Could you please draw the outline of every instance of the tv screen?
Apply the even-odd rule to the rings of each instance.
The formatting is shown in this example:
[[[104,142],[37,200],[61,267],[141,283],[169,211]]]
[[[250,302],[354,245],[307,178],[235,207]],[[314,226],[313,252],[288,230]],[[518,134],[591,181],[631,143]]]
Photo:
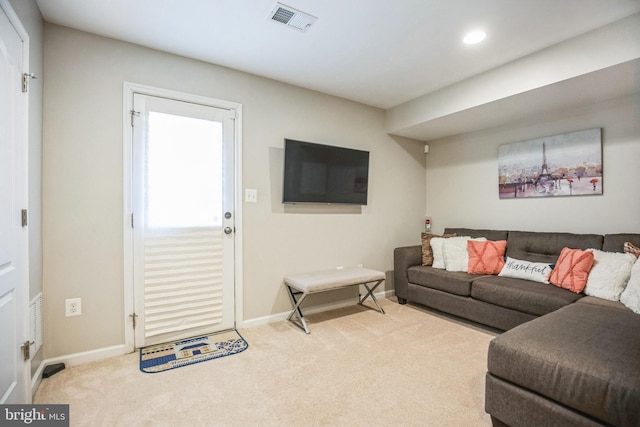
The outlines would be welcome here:
[[[357,204],[355,205],[367,205],[368,184],[369,152],[358,150],[293,140],[285,138],[284,159],[284,176],[283,203]]]

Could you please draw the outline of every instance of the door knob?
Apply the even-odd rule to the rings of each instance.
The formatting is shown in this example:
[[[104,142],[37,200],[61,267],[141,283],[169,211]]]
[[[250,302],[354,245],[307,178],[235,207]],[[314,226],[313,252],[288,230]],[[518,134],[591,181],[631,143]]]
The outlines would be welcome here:
[[[225,227],[223,231],[224,231],[224,233],[228,235],[232,233],[233,231],[234,230],[230,227]]]

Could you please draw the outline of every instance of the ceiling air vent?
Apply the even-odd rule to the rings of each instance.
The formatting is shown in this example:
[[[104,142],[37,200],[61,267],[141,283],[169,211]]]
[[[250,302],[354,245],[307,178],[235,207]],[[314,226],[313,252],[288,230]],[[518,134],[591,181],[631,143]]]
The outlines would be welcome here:
[[[269,15],[269,19],[286,25],[302,32],[306,32],[311,25],[317,20],[317,17],[310,15],[286,5],[277,2]]]

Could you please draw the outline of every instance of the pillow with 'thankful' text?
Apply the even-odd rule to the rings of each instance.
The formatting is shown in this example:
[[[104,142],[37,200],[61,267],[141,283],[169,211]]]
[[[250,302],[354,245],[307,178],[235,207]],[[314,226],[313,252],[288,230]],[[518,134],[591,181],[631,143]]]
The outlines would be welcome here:
[[[538,263],[515,259],[507,257],[505,264],[498,276],[522,279],[549,284],[549,279],[552,269],[549,264],[543,263]]]

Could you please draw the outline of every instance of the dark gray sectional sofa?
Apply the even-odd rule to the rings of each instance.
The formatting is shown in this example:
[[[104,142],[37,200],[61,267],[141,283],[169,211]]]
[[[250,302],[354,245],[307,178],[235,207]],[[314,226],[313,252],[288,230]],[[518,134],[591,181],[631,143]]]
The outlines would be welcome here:
[[[485,408],[495,426],[640,426],[640,316],[619,303],[574,293],[552,285],[512,278],[452,272],[421,265],[421,245],[394,249],[394,282],[396,296],[401,304],[411,301],[505,331],[490,342],[486,383]],[[609,252],[622,252],[624,241],[640,245],[640,234],[613,234],[609,235],[533,232],[448,228],[445,233],[507,241],[506,255],[516,259],[554,264],[563,247],[579,249],[594,248]]]

